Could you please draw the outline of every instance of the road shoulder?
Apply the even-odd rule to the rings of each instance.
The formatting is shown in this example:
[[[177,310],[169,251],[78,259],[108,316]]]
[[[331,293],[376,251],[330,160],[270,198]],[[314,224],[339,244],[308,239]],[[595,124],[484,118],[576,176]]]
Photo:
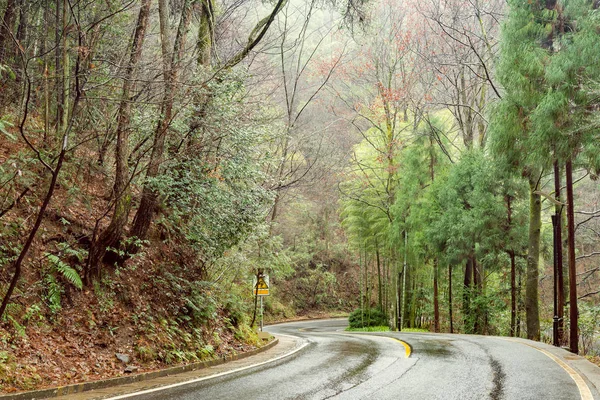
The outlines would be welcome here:
[[[503,338],[504,339],[520,343],[536,349],[544,353],[556,362],[564,369],[563,363],[575,371],[583,380],[587,386],[593,399],[600,399],[600,367],[591,362],[584,357],[572,353],[565,349],[553,346],[545,343],[519,338]],[[582,391],[582,399],[589,399]],[[573,379],[577,382],[576,377],[572,376]]]
[[[175,367],[164,370],[134,375],[121,378],[116,378],[100,381],[83,383],[67,387],[48,389],[0,396],[0,400],[22,400],[46,398],[53,398],[63,400],[81,400],[106,399],[169,385],[179,384],[193,380],[206,379],[238,370],[251,367],[256,364],[265,363],[283,356],[302,346],[301,339],[288,336],[276,335],[275,340],[262,348],[248,354],[241,354],[233,360],[217,360],[203,364],[199,363],[192,366]]]

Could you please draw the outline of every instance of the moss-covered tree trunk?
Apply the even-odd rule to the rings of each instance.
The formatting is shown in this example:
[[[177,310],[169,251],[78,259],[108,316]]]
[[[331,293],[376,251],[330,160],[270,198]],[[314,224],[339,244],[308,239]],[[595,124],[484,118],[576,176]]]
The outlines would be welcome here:
[[[214,7],[213,0],[202,0],[201,5],[200,25],[198,31],[198,65],[205,66],[209,66],[211,61],[212,51],[212,47],[214,39]]]

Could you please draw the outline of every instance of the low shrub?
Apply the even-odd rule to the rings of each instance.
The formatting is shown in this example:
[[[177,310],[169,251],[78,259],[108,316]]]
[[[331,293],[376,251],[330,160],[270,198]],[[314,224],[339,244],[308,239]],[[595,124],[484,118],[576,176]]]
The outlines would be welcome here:
[[[379,326],[384,326],[388,325],[388,320],[386,315],[378,308],[368,308],[362,309],[360,308],[355,310],[350,314],[349,319],[349,328],[361,328]]]

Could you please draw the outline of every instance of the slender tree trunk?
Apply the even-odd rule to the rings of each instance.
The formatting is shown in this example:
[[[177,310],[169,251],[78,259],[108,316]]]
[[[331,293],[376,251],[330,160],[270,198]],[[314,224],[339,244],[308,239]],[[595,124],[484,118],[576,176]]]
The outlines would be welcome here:
[[[116,248],[121,240],[128,217],[131,199],[129,187],[130,176],[128,167],[130,122],[131,116],[131,93],[137,65],[141,57],[142,49],[149,17],[151,0],[141,0],[141,5],[133,37],[129,62],[125,72],[117,123],[117,139],[115,151],[116,165],[115,179],[113,188],[114,210],[110,224],[92,245],[89,258],[88,266],[93,270],[96,277],[100,275],[101,270],[100,266],[105,255],[108,247]]]
[[[408,234],[406,230],[403,231],[404,247],[403,261],[402,274],[402,280],[399,285],[400,287],[399,292],[401,292],[400,295],[399,318],[400,318],[399,330],[405,327],[407,303],[406,298],[406,283],[407,263],[408,241]]]
[[[56,133],[57,138],[62,131],[63,100],[62,86],[63,87],[61,75],[57,72],[61,70],[61,47],[62,25],[60,19],[60,11],[62,8],[62,0],[56,0],[55,7],[56,5],[55,16],[55,50],[54,54],[55,74],[56,78],[54,88],[56,99],[55,121]]]
[[[388,288],[389,280],[389,262],[386,262],[386,258],[384,257],[382,258],[383,272],[383,300],[385,312],[387,316],[389,312],[389,292]]]
[[[53,171],[51,181],[45,197],[37,216],[33,227],[14,265],[14,273],[7,291],[4,296],[0,309],[0,319],[2,318],[21,274],[22,268],[22,264],[29,251],[42,222],[47,208],[53,196],[58,176],[62,167],[66,151],[64,147],[59,155],[56,167]]]
[[[514,337],[516,333],[516,319],[517,315],[516,300],[516,267],[515,252],[512,250],[510,250],[509,253],[511,265],[511,315],[510,336]]]
[[[541,200],[540,195],[535,192],[538,190],[538,177],[535,173],[529,177],[530,199],[529,222],[529,240],[527,260],[525,306],[527,330],[527,338],[536,341],[540,339],[539,300],[538,295],[539,265],[540,249],[541,219]]]
[[[440,320],[439,305],[438,282],[438,262],[437,258],[434,258],[433,263],[433,273],[434,277],[433,281],[434,307],[434,332],[440,332]]]
[[[465,267],[464,279],[463,284],[463,302],[462,306],[463,310],[463,315],[464,327],[465,333],[472,333],[472,322],[471,303],[470,305],[472,287],[471,283],[472,275],[473,275],[472,268],[472,261],[470,257],[466,262]]]
[[[34,224],[15,262],[14,267],[14,274],[0,306],[0,320],[4,314],[22,272],[22,265],[31,247],[44,218],[46,210],[51,201],[56,188],[56,184],[64,162],[68,146],[69,129],[65,127],[62,137],[61,149],[56,160],[56,166],[51,171],[51,180],[45,197],[39,210]],[[21,135],[25,136],[24,129],[28,116],[29,103],[31,98],[31,82],[25,70],[26,91],[23,115],[19,128]],[[73,104],[73,114],[79,100],[79,96],[77,96]]]
[[[61,110],[62,112],[60,125],[65,129],[66,129],[68,121],[70,93],[69,94],[70,82],[70,62],[68,52],[68,36],[67,32],[68,28],[68,11],[69,7],[68,0],[63,0],[62,11],[63,33],[61,51],[62,65],[62,99]]]
[[[516,307],[516,264],[514,248],[507,251],[510,258],[511,268],[510,272],[511,302],[511,311],[510,334],[511,338],[515,336],[516,322],[516,316],[517,312]],[[510,231],[512,228],[512,197],[508,193],[505,197],[506,201],[507,217],[507,231]]]
[[[369,263],[366,248],[365,250],[365,293],[366,297],[365,301],[368,312],[369,319],[370,319],[370,315],[371,301],[372,293],[370,289],[370,279],[369,281],[370,274],[368,270],[368,267]]]
[[[521,337],[521,310],[523,309],[522,298],[522,272],[520,268],[517,271],[517,298],[516,321],[516,337]]]
[[[258,287],[258,281],[262,272],[262,270],[257,270],[257,272],[255,276],[256,278],[257,283],[255,287],[252,289],[255,291],[254,296],[254,307],[252,320],[249,327],[253,328],[255,323],[257,314],[258,294],[258,290],[257,285]]]
[[[48,41],[49,29],[49,6],[50,2],[48,1],[44,8],[44,32],[42,40],[41,53],[44,54],[43,59],[43,70],[44,92],[44,132],[43,141],[45,145],[48,141],[50,126],[50,103],[49,84],[48,55],[45,54]]]
[[[277,167],[276,175],[277,179],[277,185],[275,189],[275,196],[270,216],[270,226],[269,233],[273,234],[274,223],[278,214],[278,209],[279,203],[281,199],[281,190],[283,189],[278,186],[282,185],[285,171],[285,166],[287,161],[289,148],[290,136],[290,127],[288,122],[288,130],[285,136],[281,147],[282,151],[281,161]],[[290,116],[288,113],[288,120],[289,122]]]
[[[403,322],[403,327],[412,327],[411,316],[411,311],[413,307],[412,296],[412,274],[409,265],[407,264],[405,269],[404,284],[404,299]]]
[[[449,317],[450,329],[450,333],[454,333],[453,320],[453,308],[452,287],[452,266],[450,263],[448,266],[448,297]]]
[[[417,284],[416,279],[412,278],[411,279],[411,294],[410,292],[411,299],[410,303],[411,307],[410,308],[409,323],[408,327],[413,328],[417,326],[418,324],[416,320],[417,311],[418,305],[416,299],[417,288]]]
[[[434,315],[434,331],[439,333],[440,329],[440,321],[439,304],[438,281],[438,260],[436,256],[433,260],[433,293]],[[436,162],[435,151],[435,145],[433,135],[430,135],[429,138],[430,144],[429,148],[430,158],[430,163],[429,167],[430,171],[430,177],[432,184],[435,180],[435,166]]]
[[[574,200],[572,172],[572,160],[567,160],[565,168],[566,177],[567,205],[567,217],[568,239],[568,258],[570,290],[569,291],[569,305],[570,309],[569,314],[570,319],[569,330],[569,337],[570,351],[577,354],[579,341],[578,330],[578,315],[577,292],[576,267],[575,242]]]
[[[402,274],[399,269],[399,265],[396,263],[396,282],[395,291],[396,299],[395,328],[397,331],[401,330],[401,297],[402,295],[401,290],[401,286]]]
[[[560,344],[564,343],[564,317],[565,297],[564,288],[563,265],[562,232],[562,212],[563,206],[557,204],[555,207],[555,212],[558,217],[557,219],[556,236],[556,252],[558,269],[557,272],[557,284],[558,296],[557,300],[558,322],[558,335]],[[561,186],[560,169],[557,161],[554,161],[555,198],[558,202],[562,202],[561,197]]]
[[[28,4],[27,0],[21,0],[20,4],[19,13],[19,24],[17,29],[16,38],[19,43],[23,48],[27,48],[27,37],[29,29],[28,22],[29,24],[29,10],[32,4]]]
[[[473,112],[472,108],[468,107],[469,102],[467,98],[467,85],[465,77],[465,73],[464,69],[467,67],[463,67],[461,71],[460,78],[460,94],[462,105],[459,109],[463,123],[463,139],[466,149],[473,149],[474,133]]]
[[[168,29],[168,13],[166,0],[159,0],[159,15],[163,63],[163,73],[165,84],[161,109],[161,115],[157,124],[153,145],[146,178],[151,179],[158,176],[163,156],[166,138],[171,121],[177,80],[179,75],[181,62],[185,48],[185,42],[192,14],[191,0],[185,0],[177,33],[172,52],[170,50],[170,41]],[[158,201],[158,194],[147,182],[144,186],[140,205],[135,216],[130,234],[140,239],[145,239],[151,224]],[[130,250],[135,251],[135,247]]]
[[[483,332],[483,317],[481,307],[481,301],[478,297],[482,295],[482,278],[481,274],[480,267],[477,262],[475,255],[472,255],[473,282],[472,283],[472,293],[473,295],[472,300],[475,300],[475,306],[472,314],[473,318],[474,326],[473,328],[475,333],[482,334]]]
[[[382,312],[383,310],[383,297],[382,276],[379,248],[378,249],[377,238],[376,240],[376,262],[378,277],[378,302],[379,308]]]

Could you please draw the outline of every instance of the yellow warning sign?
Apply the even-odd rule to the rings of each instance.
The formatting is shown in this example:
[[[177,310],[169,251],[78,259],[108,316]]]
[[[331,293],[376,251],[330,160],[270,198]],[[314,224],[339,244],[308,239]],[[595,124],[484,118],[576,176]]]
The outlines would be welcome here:
[[[260,275],[257,280],[256,276],[254,277],[253,292],[254,295],[263,296],[268,296],[269,294],[269,276],[267,275]]]

